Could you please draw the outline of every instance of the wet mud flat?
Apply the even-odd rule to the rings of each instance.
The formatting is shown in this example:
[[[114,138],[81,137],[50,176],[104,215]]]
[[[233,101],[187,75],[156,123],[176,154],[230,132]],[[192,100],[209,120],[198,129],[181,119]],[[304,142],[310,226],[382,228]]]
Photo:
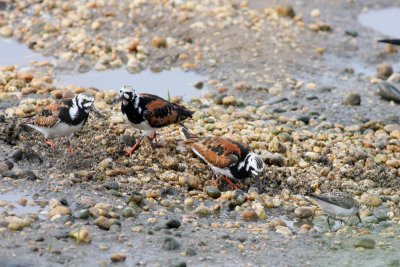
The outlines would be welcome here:
[[[54,60],[39,59],[28,66],[5,66],[1,68],[0,116],[1,161],[0,232],[2,242],[0,254],[5,255],[7,264],[94,266],[120,265],[199,266],[215,265],[234,266],[327,266],[336,264],[398,266],[399,259],[395,252],[399,244],[399,167],[398,152],[400,133],[398,104],[379,98],[376,84],[387,77],[374,77],[376,64],[387,61],[396,69],[399,56],[374,40],[387,36],[357,24],[357,16],[366,10],[390,7],[391,2],[335,3],[304,2],[291,4],[295,14],[279,3],[252,1],[237,3],[226,1],[206,3],[120,1],[116,3],[89,2],[82,5],[74,3],[35,3],[23,2],[9,4],[3,9],[1,34],[25,43],[36,52],[53,56]],[[266,167],[258,188],[251,178],[240,182],[241,191],[231,191],[221,178],[218,191],[211,187],[209,167],[180,145],[179,127],[171,126],[160,131],[159,146],[152,152],[144,142],[132,158],[123,157],[124,151],[133,145],[141,133],[125,123],[116,101],[118,87],[126,83],[124,75],[102,91],[88,78],[79,81],[79,75],[124,70],[134,73],[149,67],[170,70],[195,71],[203,76],[196,78],[211,90],[185,99],[184,105],[196,112],[186,126],[197,134],[230,137],[250,145],[264,160]],[[72,144],[78,155],[75,159],[69,155],[63,139],[56,140],[56,150],[48,149],[39,134],[19,129],[13,119],[35,114],[39,108],[56,99],[85,91],[96,96],[96,107],[107,117],[103,120],[91,116],[86,126],[73,137]],[[357,218],[348,218],[344,224],[335,220],[334,231],[329,233],[325,215],[303,196],[311,192],[328,192],[337,189],[351,193],[361,205],[362,223],[357,225]],[[77,78],[61,76],[72,70]],[[57,83],[57,79],[66,80],[68,85]],[[171,87],[172,96],[181,95]],[[159,91],[160,96],[167,97],[166,91]],[[6,65],[23,65],[17,61]]]

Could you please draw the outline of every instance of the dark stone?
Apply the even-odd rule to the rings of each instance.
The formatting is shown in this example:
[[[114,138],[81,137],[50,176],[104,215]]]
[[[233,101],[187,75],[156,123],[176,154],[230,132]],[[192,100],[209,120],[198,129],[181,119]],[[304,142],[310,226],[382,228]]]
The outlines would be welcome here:
[[[287,99],[289,98],[283,97],[274,97],[270,98],[266,103],[270,105],[271,105],[284,102],[289,100]]]
[[[9,157],[13,159],[15,161],[17,161],[22,160],[23,154],[21,149],[19,149],[15,150],[15,151],[11,153]]]
[[[284,113],[285,111],[285,110],[279,107],[278,108],[274,108],[273,111],[275,113]]]
[[[178,260],[174,260],[171,265],[173,266],[171,267],[186,267],[186,262],[184,260],[176,259]]]
[[[188,247],[185,252],[185,254],[189,256],[193,256],[197,254],[194,248],[190,247]]]
[[[126,203],[135,202],[133,203],[140,204],[143,200],[143,196],[141,194],[137,193],[132,193],[127,200]]]
[[[359,36],[357,35],[359,34],[355,31],[350,30],[346,30],[345,32],[345,36],[346,35],[356,38],[355,37]]]
[[[353,92],[355,93],[350,93],[346,94],[345,98],[343,102],[343,104],[348,105],[360,105],[361,101],[361,97],[359,93]]]
[[[241,235],[243,236],[239,236],[237,237],[238,241],[242,242],[242,243],[246,241],[247,240],[247,236]]]
[[[89,209],[81,209],[74,212],[74,218],[79,219],[88,219],[90,214],[89,211]]]
[[[222,99],[228,95],[226,94],[220,94],[214,97],[214,103],[220,105],[222,104]]]
[[[161,239],[162,247],[162,248],[166,250],[172,250],[176,249],[180,247],[180,243],[174,238],[170,236],[166,236]]]
[[[241,190],[235,190],[232,195],[232,197],[230,203],[231,205],[235,206],[239,206],[243,204],[245,202],[246,198],[246,197],[243,191]]]
[[[12,162],[7,159],[3,161],[5,162],[4,163],[7,165],[9,170],[12,170],[14,166],[13,162]]]
[[[107,190],[108,189],[120,190],[118,189],[120,188],[118,183],[114,181],[109,181],[111,182],[107,182],[105,186],[106,186]]]
[[[151,235],[152,235],[155,233],[150,229],[146,231],[146,234]]]
[[[121,195],[118,191],[114,189],[109,189],[111,190],[108,190],[107,194],[117,197],[120,197]]]
[[[31,239],[36,242],[41,242],[45,240],[45,237],[41,235],[37,235],[39,236],[35,236]]]
[[[310,117],[306,115],[301,115],[297,117],[297,120],[300,121],[305,122],[303,123],[308,124],[310,120]]]
[[[17,174],[13,171],[9,170],[9,171],[2,172],[2,176],[5,177],[9,177],[11,178],[16,179],[20,178],[18,174]]]
[[[53,233],[53,237],[55,237],[57,239],[65,238],[69,238],[70,236],[70,232],[68,231],[60,230],[62,231],[57,231]]]
[[[193,84],[193,86],[197,89],[202,89],[204,84],[202,81],[199,81]]]
[[[68,200],[65,198],[60,198],[59,200],[62,205],[67,206],[68,206]]]
[[[212,186],[207,186],[206,188],[205,186],[205,190],[207,194],[207,195],[215,199],[220,197],[221,196],[221,192],[216,188]]]
[[[64,224],[69,221],[73,222],[74,220],[72,216],[70,215],[64,215],[54,220],[54,222],[60,224]]]
[[[309,100],[319,100],[319,98],[317,96],[313,95],[309,96],[307,96],[306,99]]]
[[[174,228],[179,228],[181,226],[181,222],[180,221],[175,219],[172,219],[168,221],[167,220],[166,225],[169,229]]]

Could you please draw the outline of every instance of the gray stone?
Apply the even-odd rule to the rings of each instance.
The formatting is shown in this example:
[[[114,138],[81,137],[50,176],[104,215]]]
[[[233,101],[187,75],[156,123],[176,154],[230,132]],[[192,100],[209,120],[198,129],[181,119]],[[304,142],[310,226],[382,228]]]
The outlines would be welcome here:
[[[13,171],[9,170],[9,171],[2,172],[2,176],[5,177],[9,177],[11,178],[16,179],[20,178],[18,174],[17,174]]]
[[[54,222],[60,224],[64,224],[70,221],[71,222],[75,221],[74,220],[72,216],[70,215],[64,215],[60,217],[59,217],[54,220]]]
[[[128,207],[126,207],[122,212],[123,217],[127,218],[130,217],[136,217],[137,214],[134,208]]]
[[[174,250],[180,247],[180,243],[174,238],[170,236],[164,236],[161,241],[162,245],[162,248],[166,250]]]
[[[185,254],[189,256],[193,256],[197,254],[194,248],[190,247],[188,247],[185,252]]]
[[[106,188],[109,189],[119,190],[119,185],[118,183],[114,181],[111,181],[106,183]]]
[[[187,266],[185,261],[184,260],[176,259],[178,260],[174,260],[171,265],[173,266],[171,267],[185,267]]]
[[[359,93],[347,93],[344,99],[343,104],[348,105],[360,105],[361,101],[361,97]]]
[[[81,209],[75,212],[74,213],[74,218],[79,219],[88,219],[90,214],[89,213],[89,209]]]
[[[245,202],[246,198],[245,193],[241,190],[235,190],[232,195],[232,197],[230,203],[231,205],[235,206],[239,206],[243,204]]]
[[[24,178],[28,180],[36,180],[37,178],[36,174],[31,170],[27,169],[23,169],[19,172],[19,176],[22,178]]]
[[[221,195],[221,192],[216,188],[212,186],[209,186],[205,187],[205,190],[208,196],[209,196],[216,199],[217,197],[218,199]]]
[[[374,223],[374,224],[378,223],[378,219],[374,216],[368,216],[362,219],[364,223]]]

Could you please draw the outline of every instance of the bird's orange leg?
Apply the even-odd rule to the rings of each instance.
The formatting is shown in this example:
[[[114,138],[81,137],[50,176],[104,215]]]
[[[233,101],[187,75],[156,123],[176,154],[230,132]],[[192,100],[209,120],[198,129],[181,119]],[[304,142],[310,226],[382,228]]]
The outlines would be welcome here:
[[[55,144],[50,141],[46,139],[45,142],[46,144],[53,148],[55,148]]]
[[[218,185],[216,179],[215,180],[215,176],[213,173],[212,178],[212,180],[215,188],[218,189]]]
[[[154,138],[156,147],[158,146],[157,141],[156,135],[156,131],[153,131],[153,133],[151,137],[148,137],[149,141],[153,140]]]
[[[230,184],[232,190],[235,189],[237,190],[239,188],[235,185],[237,184],[235,184],[231,181],[225,176],[222,177]]]
[[[131,157],[133,152],[134,152],[134,151],[139,145],[143,138],[143,136],[141,136],[137,142],[132,148],[130,151],[126,151],[126,155],[124,156],[128,156]]]
[[[76,155],[74,151],[70,145],[70,143],[71,142],[67,141],[67,147],[68,147],[70,151],[73,156],[77,156]]]

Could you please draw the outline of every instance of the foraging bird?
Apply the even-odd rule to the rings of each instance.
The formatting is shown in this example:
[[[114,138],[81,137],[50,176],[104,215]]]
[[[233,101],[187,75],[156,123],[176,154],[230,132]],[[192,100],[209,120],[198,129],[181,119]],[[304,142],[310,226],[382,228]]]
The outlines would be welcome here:
[[[381,39],[383,40],[378,40],[378,42],[386,43],[396,45],[400,45],[400,39]]]
[[[339,216],[348,217],[356,214],[361,224],[361,219],[359,213],[359,203],[349,195],[345,193],[341,192],[334,192],[332,193],[327,193],[319,195],[314,194],[310,194],[309,198],[313,199],[317,204],[324,212],[328,214],[327,220],[329,228],[332,231],[329,220],[329,215],[335,216]]]
[[[214,173],[221,174],[223,177],[233,188],[238,189],[237,186],[228,178],[243,179],[250,177],[256,177],[258,178],[264,169],[264,163],[260,156],[254,153],[250,147],[240,142],[228,138],[216,137],[198,137],[190,133],[186,128],[182,127],[181,130],[187,140],[182,142],[183,145],[190,146],[194,153],[198,155],[202,159],[211,167]],[[212,178],[215,187],[218,189],[214,174]]]
[[[67,136],[67,145],[73,155],[76,154],[70,145],[70,141],[73,133],[79,130],[84,125],[87,120],[89,115],[89,111],[93,111],[97,114],[101,114],[94,108],[94,97],[88,93],[80,93],[73,98],[55,102],[46,106],[37,114],[29,118],[20,125],[27,125],[44,134],[46,144],[54,148],[55,144],[47,140],[50,138]]]
[[[181,123],[184,120],[192,117],[193,112],[178,104],[168,102],[168,101],[158,96],[150,94],[136,94],[134,89],[130,86],[125,85],[120,90],[120,97],[117,101],[121,101],[121,110],[127,120],[136,128],[143,131],[143,134],[132,148],[131,150],[127,152],[126,156],[131,156],[133,151],[138,147],[144,136],[147,136],[149,140],[155,139],[156,135],[156,129],[173,124]]]

